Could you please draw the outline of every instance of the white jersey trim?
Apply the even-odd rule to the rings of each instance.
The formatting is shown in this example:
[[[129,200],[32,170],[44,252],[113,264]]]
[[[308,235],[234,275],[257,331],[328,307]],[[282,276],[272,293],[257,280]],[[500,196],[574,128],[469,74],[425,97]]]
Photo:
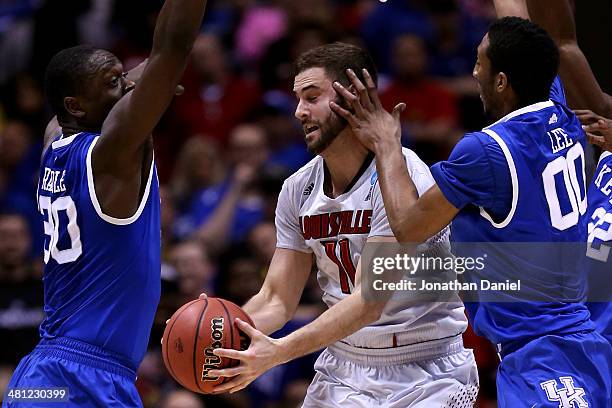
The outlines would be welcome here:
[[[608,151],[605,151],[601,154],[598,165],[600,163],[609,156],[611,156],[612,154],[612,152]]]
[[[489,129],[493,126],[503,122],[506,122],[511,119],[515,117],[523,114],[528,113],[539,111],[554,106],[554,102],[548,99],[548,101],[536,103],[522,108],[512,112],[500,119],[494,123],[488,126],[482,130]]]
[[[51,144],[52,149],[55,149],[63,147],[70,144],[78,136],[83,132],[78,133],[66,138],[62,135],[61,138],[55,141]]]
[[[87,178],[89,194],[92,203],[98,215],[105,221],[111,224],[118,225],[127,225],[131,224],[137,220],[143,211],[148,200],[152,180],[152,176],[154,172],[154,160],[152,160],[147,182],[144,193],[138,208],[135,214],[128,218],[117,218],[104,214],[102,210],[96,195],[95,188],[92,165],[91,164],[91,157],[93,149],[99,138],[99,136],[94,139],[89,148],[86,159]]]
[[[512,186],[512,204],[511,209],[507,217],[500,223],[496,223],[483,207],[480,207],[480,215],[489,221],[494,227],[499,229],[504,228],[511,222],[517,208],[519,189],[517,172],[513,158],[506,144],[500,136],[495,132],[489,129],[484,129],[483,132],[487,134],[497,142],[502,150],[506,159],[510,171]]]

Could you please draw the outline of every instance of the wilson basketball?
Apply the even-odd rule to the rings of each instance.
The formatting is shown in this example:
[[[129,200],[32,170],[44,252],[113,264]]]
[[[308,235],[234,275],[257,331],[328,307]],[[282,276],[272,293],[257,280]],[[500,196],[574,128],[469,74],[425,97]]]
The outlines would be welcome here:
[[[252,325],[251,319],[239,306],[227,300],[215,298],[193,300],[176,311],[167,324],[162,340],[162,351],[164,363],[168,371],[176,381],[189,390],[200,393],[211,393],[213,386],[220,384],[229,379],[224,377],[212,377],[207,373],[212,369],[218,369],[237,366],[240,361],[213,355],[213,350],[217,348],[224,348],[240,350],[246,350],[250,342],[248,336],[238,329],[234,322],[236,317]]]

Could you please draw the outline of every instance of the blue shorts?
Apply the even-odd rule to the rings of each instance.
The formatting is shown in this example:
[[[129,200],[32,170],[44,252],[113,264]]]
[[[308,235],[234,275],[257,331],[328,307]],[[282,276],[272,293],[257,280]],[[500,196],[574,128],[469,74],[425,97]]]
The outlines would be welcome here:
[[[532,341],[502,357],[497,376],[498,407],[503,408],[525,407],[529,408],[540,407],[596,408],[605,407],[612,407],[612,346],[598,333],[594,331],[560,335],[548,335]]]
[[[7,392],[26,389],[43,390],[62,388],[67,389],[67,401],[55,402],[51,399],[44,401],[35,401],[24,399],[18,400],[5,397],[1,408],[36,407],[44,408],[59,407],[143,407],[135,385],[136,373],[117,357],[98,347],[64,337],[51,340],[42,340],[32,352],[21,360],[12,377],[7,388]]]

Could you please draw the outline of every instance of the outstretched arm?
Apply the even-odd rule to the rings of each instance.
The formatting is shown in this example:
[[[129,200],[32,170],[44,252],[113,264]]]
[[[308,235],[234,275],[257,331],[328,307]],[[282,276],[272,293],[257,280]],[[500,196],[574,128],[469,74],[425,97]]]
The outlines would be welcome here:
[[[242,321],[238,322],[238,327],[251,337],[251,345],[247,351],[239,351],[227,349],[217,349],[213,352],[219,356],[237,359],[241,361],[240,366],[232,368],[211,371],[209,375],[218,376],[231,376],[235,378],[215,388],[216,392],[236,392],[246,387],[255,379],[266,371],[275,366],[321,349],[352,334],[363,327],[374,322],[379,319],[387,300],[367,301],[362,294],[360,282],[361,262],[357,264],[356,290],[348,296],[327,310],[311,323],[280,339],[272,339]],[[367,242],[394,242],[394,238],[374,237]]]
[[[578,46],[574,18],[569,0],[527,0],[528,8],[532,20],[546,29],[559,47],[561,61],[560,74],[565,86],[568,104],[572,109],[588,109],[607,117],[612,117],[612,96],[608,95],[603,92],[596,79],[584,54]]]
[[[101,137],[94,150],[94,166],[98,168],[111,167],[120,171],[122,167],[132,169],[134,161],[141,161],[141,149],[170,103],[183,72],[193,43],[200,27],[203,16],[206,0],[166,0],[157,20],[151,53],[142,73],[138,84],[132,92],[124,97],[114,106],[104,123]]]
[[[494,4],[496,12],[497,17],[500,18],[511,16],[521,17],[525,19],[529,19],[529,15],[527,7],[526,0],[494,0]]]

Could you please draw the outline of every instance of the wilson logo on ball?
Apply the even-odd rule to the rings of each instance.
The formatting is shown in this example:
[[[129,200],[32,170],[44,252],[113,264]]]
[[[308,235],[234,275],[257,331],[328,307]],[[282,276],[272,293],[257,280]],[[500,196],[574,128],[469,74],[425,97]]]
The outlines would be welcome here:
[[[219,368],[221,364],[221,358],[213,354],[213,349],[220,348],[223,346],[222,339],[223,341],[224,318],[211,318],[211,335],[213,342],[204,350],[205,358],[202,373],[202,381],[215,381],[220,377],[210,376],[208,374],[210,370]]]

